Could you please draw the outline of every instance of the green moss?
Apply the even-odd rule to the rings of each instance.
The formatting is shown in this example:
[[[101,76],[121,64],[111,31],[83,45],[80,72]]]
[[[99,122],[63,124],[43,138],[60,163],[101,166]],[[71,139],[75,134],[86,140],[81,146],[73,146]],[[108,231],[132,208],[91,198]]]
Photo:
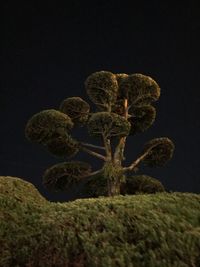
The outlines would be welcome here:
[[[58,267],[65,266],[86,266],[113,267],[117,266],[124,267],[130,266],[139,267],[145,266],[152,267],[199,266],[200,262],[200,196],[192,193],[159,193],[151,195],[142,195],[93,198],[94,199],[81,199],[66,203],[52,203],[44,200],[32,185],[19,179],[9,177],[1,177],[0,182],[1,187],[0,196],[0,263],[0,267],[17,266],[43,266],[47,267],[54,266]],[[16,198],[18,193],[21,198],[23,195],[23,202]]]

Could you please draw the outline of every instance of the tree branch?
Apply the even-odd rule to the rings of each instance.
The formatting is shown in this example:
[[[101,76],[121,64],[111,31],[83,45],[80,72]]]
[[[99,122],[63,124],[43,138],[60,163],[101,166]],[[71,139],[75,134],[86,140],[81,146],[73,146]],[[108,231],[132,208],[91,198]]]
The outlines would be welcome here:
[[[82,178],[94,176],[95,175],[102,172],[102,169],[99,169],[99,170],[92,172],[87,175],[82,176]]]
[[[106,135],[102,134],[104,144],[106,152],[107,157],[110,161],[112,158],[112,152],[111,148],[110,139],[104,136]]]
[[[150,153],[152,149],[158,145],[158,143],[156,143],[152,145],[146,150],[146,152],[139,157],[128,167],[124,167],[123,170],[124,171],[129,171],[127,170],[131,171],[136,167],[137,167],[142,160],[144,160],[145,157]]]
[[[81,150],[93,156],[103,160],[106,161],[106,157],[100,154],[89,149],[84,147],[80,147],[80,151]]]
[[[121,162],[124,158],[124,150],[126,141],[126,137],[121,137],[115,151],[114,156],[114,161],[119,162]],[[127,121],[128,119],[128,100],[126,99],[124,99],[124,116]]]
[[[150,150],[148,150],[138,158],[128,167],[124,167],[123,170],[124,171],[131,171],[135,169],[133,168],[136,168],[145,157],[149,154]]]
[[[89,147],[98,149],[105,150],[105,147],[95,145],[87,143],[83,143],[82,141],[81,145]]]
[[[125,167],[124,166],[123,171],[131,171],[136,167],[137,167],[138,164],[148,155],[152,148],[153,147],[155,146],[153,146],[151,147],[143,154],[138,158],[128,167]]]

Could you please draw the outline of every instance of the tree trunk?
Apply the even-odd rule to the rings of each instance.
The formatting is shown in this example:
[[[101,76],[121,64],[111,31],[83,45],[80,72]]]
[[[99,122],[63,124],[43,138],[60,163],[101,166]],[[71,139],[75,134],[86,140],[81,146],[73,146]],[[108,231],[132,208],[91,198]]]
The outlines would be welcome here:
[[[121,184],[119,180],[119,179],[114,180],[114,181],[110,179],[108,179],[108,196],[113,196],[120,195],[120,190]]]
[[[115,196],[120,194],[120,188],[123,181],[124,176],[123,175],[123,171],[121,165],[117,164],[115,164],[112,162],[106,162],[104,165],[104,175],[107,180],[107,190],[108,196]]]

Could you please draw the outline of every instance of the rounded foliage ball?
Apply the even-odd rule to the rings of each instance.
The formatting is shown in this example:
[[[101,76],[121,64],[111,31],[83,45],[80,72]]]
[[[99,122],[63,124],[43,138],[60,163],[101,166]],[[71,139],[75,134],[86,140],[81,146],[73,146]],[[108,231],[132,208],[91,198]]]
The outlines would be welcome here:
[[[150,167],[163,166],[172,158],[174,150],[174,144],[170,139],[166,137],[161,137],[163,138],[157,138],[153,139],[147,143],[145,144],[143,152],[145,153],[145,152],[149,151],[143,162],[145,163],[143,164],[150,166]]]
[[[144,105],[146,106],[136,106],[129,110],[129,112],[131,116],[128,121],[132,124],[131,125],[130,135],[135,135],[133,134],[143,132],[145,131],[154,123],[156,115],[156,110],[153,106],[149,105]]]
[[[123,79],[124,80],[120,83],[119,90],[119,98],[127,98],[128,100],[129,106],[132,105],[139,105],[150,104],[150,103],[155,101],[159,99],[160,94],[160,90],[159,86],[151,77],[141,74],[133,74]]]
[[[69,131],[73,127],[73,123],[70,117],[67,115],[59,111],[52,109],[49,110],[45,110],[38,113],[32,116],[29,120],[26,126],[25,131],[25,137],[31,141],[44,144],[55,135],[63,134],[65,131]]]
[[[137,175],[128,177],[127,176],[126,183],[122,185],[122,190],[121,190],[123,194],[130,194],[143,193],[147,193],[151,194],[152,193],[161,192],[165,191],[164,187],[160,181],[152,177],[145,175]]]
[[[71,118],[73,122],[81,125],[85,124],[85,123],[88,119],[88,114],[90,110],[90,107],[88,103],[81,98],[79,97],[72,97],[65,99],[61,104],[59,110],[60,108],[60,111],[66,114]]]
[[[50,190],[57,191],[67,190],[70,187],[76,184],[81,181],[83,177],[88,176],[91,171],[91,167],[88,163],[77,161],[73,161],[69,162],[65,162],[54,165],[45,171],[44,175],[43,176],[43,182],[44,186]]]
[[[130,129],[131,126],[129,122],[123,117],[114,113],[104,112],[97,112],[92,115],[89,120],[87,125],[89,134],[95,136],[101,136],[103,135],[108,138],[113,137],[119,137],[128,136]]]
[[[93,103],[95,103],[100,109],[105,110],[105,111],[110,109],[112,104],[116,101],[117,97],[118,87],[118,83],[116,77],[113,73],[106,71],[100,71],[92,74],[86,79],[85,84],[86,90],[88,95]]]
[[[54,155],[60,157],[65,157],[69,158],[74,156],[78,153],[79,149],[79,146],[77,141],[72,138],[69,134],[64,134],[66,135],[61,135],[55,138],[50,139],[46,144],[48,151]]]

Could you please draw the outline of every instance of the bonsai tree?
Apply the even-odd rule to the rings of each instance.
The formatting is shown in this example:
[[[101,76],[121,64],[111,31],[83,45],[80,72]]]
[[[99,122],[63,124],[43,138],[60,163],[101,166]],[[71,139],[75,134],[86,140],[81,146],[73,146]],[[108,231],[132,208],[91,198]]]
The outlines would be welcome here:
[[[124,163],[125,158],[124,156],[126,141],[127,137],[146,131],[154,122],[156,115],[156,109],[152,104],[160,98],[160,89],[158,84],[150,77],[140,74],[116,74],[106,71],[100,71],[92,74],[86,79],[85,83],[86,91],[90,99],[96,107],[96,110],[92,112],[88,103],[80,97],[69,97],[62,102],[58,110],[51,109],[42,111],[31,117],[26,126],[25,131],[25,135],[29,140],[43,145],[50,152],[54,155],[67,159],[74,157],[80,150],[102,161],[102,167],[98,170],[93,171],[89,163],[77,161],[67,161],[55,165],[47,169],[43,176],[43,182],[46,187],[56,191],[69,189],[72,185],[80,183],[86,179],[91,184],[98,180],[98,184],[104,184],[104,194],[110,196],[117,195],[124,192],[133,193],[135,188],[138,187],[139,176],[131,178],[126,175],[136,172],[142,163],[151,167],[163,166],[171,159],[174,149],[174,144],[168,137],[155,138],[146,143],[138,157],[127,167]],[[72,127],[86,127],[90,136],[94,136],[101,141],[101,145],[97,145],[83,142],[72,137]],[[145,184],[146,191],[154,191],[153,186],[155,183],[155,179],[149,183],[150,187],[146,186],[149,180],[148,176],[141,176],[142,183]],[[164,190],[160,182],[158,185],[159,191]],[[125,190],[127,184],[129,190]],[[132,185],[133,190],[129,189]]]

